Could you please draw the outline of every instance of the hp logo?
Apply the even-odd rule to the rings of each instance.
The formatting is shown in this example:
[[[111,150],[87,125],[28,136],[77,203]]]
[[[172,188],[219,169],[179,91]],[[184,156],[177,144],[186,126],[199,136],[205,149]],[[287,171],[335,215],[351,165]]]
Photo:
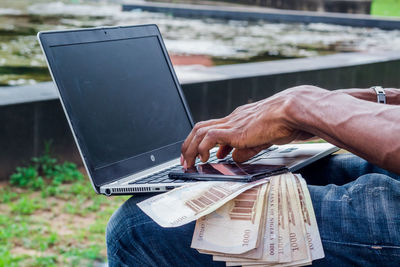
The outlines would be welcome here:
[[[155,162],[155,156],[153,155],[151,155],[150,158],[152,162]]]

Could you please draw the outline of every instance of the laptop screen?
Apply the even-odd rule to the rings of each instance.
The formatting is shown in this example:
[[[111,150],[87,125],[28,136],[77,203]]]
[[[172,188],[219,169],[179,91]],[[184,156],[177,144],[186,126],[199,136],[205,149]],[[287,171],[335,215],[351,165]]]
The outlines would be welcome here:
[[[152,151],[176,144],[183,141],[191,129],[191,123],[180,96],[161,46],[157,36],[146,36],[148,37],[133,38],[95,42],[77,43],[65,45],[55,45],[50,47],[54,66],[58,74],[55,74],[64,103],[70,111],[70,118],[78,139],[85,147],[86,154],[94,170],[108,166],[120,161],[136,157],[146,152]]]

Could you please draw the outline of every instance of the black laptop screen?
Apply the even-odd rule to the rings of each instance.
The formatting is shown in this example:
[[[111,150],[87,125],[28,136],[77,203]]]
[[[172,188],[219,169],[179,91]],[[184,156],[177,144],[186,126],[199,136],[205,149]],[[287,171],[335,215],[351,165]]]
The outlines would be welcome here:
[[[191,129],[191,125],[160,44],[156,36],[147,37],[68,45],[55,46],[51,47],[53,57],[57,59],[54,63],[57,70],[58,81],[62,85],[60,89],[64,102],[71,111],[71,121],[80,141],[86,148],[86,152],[94,169],[101,168],[126,159],[183,141]]]

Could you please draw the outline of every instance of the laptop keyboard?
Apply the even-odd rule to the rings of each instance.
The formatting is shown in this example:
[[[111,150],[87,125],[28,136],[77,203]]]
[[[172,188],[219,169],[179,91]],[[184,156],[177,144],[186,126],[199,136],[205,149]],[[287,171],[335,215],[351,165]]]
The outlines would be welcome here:
[[[170,167],[166,169],[161,170],[158,172],[154,173],[139,180],[134,181],[127,184],[147,184],[170,183],[179,183],[194,182],[190,180],[171,179],[168,177],[168,173],[172,171],[178,171],[182,169],[182,165],[178,164]],[[279,147],[271,147],[261,152],[250,159],[248,160],[251,161],[276,149]],[[212,151],[210,154],[210,159],[209,157],[208,163],[215,163],[219,161],[220,161],[216,156],[216,151]],[[230,155],[226,157],[226,158],[222,161],[230,163],[234,161],[233,160],[230,153]],[[196,161],[196,165],[202,163],[197,159]]]

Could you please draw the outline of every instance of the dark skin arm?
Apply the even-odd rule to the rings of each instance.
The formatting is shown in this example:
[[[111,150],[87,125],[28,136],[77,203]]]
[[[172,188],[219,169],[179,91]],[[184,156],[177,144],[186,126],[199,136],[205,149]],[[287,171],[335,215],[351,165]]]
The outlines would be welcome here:
[[[343,89],[337,90],[334,92],[339,92],[347,94],[362,100],[364,100],[372,102],[377,102],[377,98],[376,94],[374,90],[370,88],[364,89],[352,88],[350,89]],[[399,89],[391,88],[384,88],[386,96],[387,102],[387,104],[396,105],[400,105],[400,91]]]
[[[303,140],[313,136],[317,136],[339,147],[347,150],[381,167],[400,174],[400,107],[392,104],[400,104],[399,89],[387,90],[389,105],[375,103],[377,95],[370,89],[355,89],[331,91],[312,86],[300,86],[288,89],[273,96],[255,103],[245,105],[238,108],[229,115],[223,118],[198,123],[186,139],[182,147],[182,161],[185,167],[193,166],[197,155],[204,163],[209,157],[209,150],[219,143],[220,147],[217,156],[222,159],[233,149],[233,160],[240,162],[245,161],[262,150],[274,144],[285,144],[297,140]]]

